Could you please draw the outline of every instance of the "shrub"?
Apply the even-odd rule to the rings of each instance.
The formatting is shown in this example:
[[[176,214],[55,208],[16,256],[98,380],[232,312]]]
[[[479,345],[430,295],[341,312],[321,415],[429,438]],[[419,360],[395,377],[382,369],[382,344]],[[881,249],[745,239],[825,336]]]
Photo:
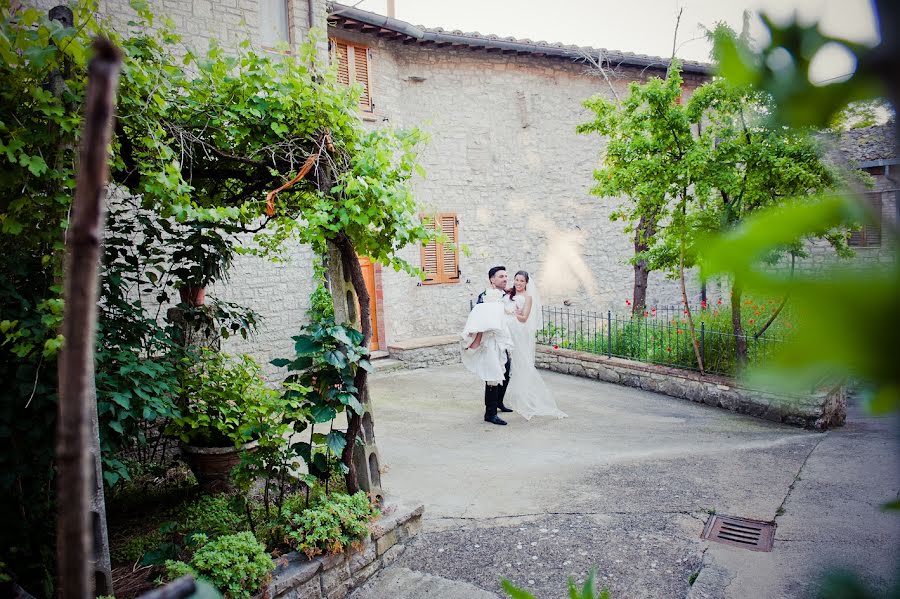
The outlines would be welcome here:
[[[179,517],[178,527],[180,531],[186,534],[201,533],[214,537],[246,530],[247,526],[244,516],[235,509],[232,500],[228,495],[221,494],[219,495],[205,495],[185,507]]]
[[[287,534],[288,538],[296,548],[310,557],[323,553],[338,553],[364,538],[368,533],[367,523],[379,515],[378,511],[374,508],[365,493],[359,492],[353,495],[335,494],[321,503],[294,516],[292,520],[293,529]]]
[[[231,599],[250,599],[267,580],[274,565],[264,546],[250,532],[246,532],[224,535],[207,542],[195,551],[189,563],[178,561],[166,561],[166,572],[169,579],[173,579],[189,573],[206,579]]]

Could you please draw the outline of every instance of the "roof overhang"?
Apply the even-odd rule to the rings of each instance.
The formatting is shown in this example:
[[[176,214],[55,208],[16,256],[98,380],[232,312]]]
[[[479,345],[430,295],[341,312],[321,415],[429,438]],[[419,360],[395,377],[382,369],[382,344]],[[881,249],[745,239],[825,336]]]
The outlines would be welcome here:
[[[404,44],[432,45],[439,48],[464,48],[509,54],[528,55],[573,60],[584,59],[586,55],[595,60],[611,67],[626,66],[641,68],[653,68],[664,70],[668,68],[670,60],[661,58],[600,49],[536,42],[437,30],[425,29],[397,19],[337,3],[329,3],[328,23],[333,27],[368,34]],[[681,72],[707,76],[713,75],[712,65],[684,60]]]

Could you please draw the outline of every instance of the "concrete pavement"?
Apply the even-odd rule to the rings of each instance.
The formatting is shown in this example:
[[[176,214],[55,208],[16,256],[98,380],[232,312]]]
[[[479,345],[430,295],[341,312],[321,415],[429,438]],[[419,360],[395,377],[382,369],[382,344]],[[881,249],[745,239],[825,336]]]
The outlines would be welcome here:
[[[590,568],[598,568],[598,579],[616,597],[803,597],[813,593],[822,567],[841,565],[858,568],[877,588],[884,588],[894,577],[900,516],[880,512],[880,504],[897,496],[900,485],[895,434],[891,421],[869,419],[854,411],[846,428],[828,433],[812,433],[634,389],[547,372],[542,373],[569,419],[536,418],[529,422],[513,414],[504,428],[482,422],[482,388],[460,365],[379,375],[372,380],[376,436],[385,470],[382,482],[389,493],[426,503],[425,526],[393,567],[469,584],[500,595],[499,577],[507,577],[542,598],[564,597],[566,579],[582,580]],[[699,539],[710,512],[779,522],[773,553],[755,553]]]

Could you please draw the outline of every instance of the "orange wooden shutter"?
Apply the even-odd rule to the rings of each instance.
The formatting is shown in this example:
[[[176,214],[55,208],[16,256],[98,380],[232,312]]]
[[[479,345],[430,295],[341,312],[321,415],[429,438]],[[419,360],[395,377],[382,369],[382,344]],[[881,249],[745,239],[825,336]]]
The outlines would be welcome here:
[[[437,243],[433,241],[421,248],[422,269],[427,274],[423,284],[455,283],[460,280],[459,269],[458,236],[458,227],[456,213],[439,213],[434,215],[422,216],[427,229],[436,229],[448,238],[449,243]]]
[[[433,284],[439,282],[438,255],[438,245],[434,240],[421,247],[421,266],[426,276],[422,284]],[[436,223],[432,218],[425,222],[424,226],[428,229],[435,229]]]
[[[359,101],[360,108],[365,111],[371,112],[373,110],[370,89],[369,66],[369,58],[368,49],[363,47],[354,47],[354,81],[362,85],[363,91]]]
[[[334,49],[335,58],[338,68],[338,82],[345,85],[350,85],[349,64],[348,44],[336,40],[332,40]]]
[[[457,215],[450,213],[440,214],[440,222],[441,230],[447,237],[452,245],[448,244],[441,244],[441,268],[442,282],[459,282],[458,238]]]

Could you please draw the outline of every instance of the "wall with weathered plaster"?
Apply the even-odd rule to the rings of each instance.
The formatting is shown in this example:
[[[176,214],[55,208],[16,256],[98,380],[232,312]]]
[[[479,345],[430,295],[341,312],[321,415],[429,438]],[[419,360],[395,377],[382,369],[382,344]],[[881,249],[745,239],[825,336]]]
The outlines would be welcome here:
[[[612,96],[608,86],[582,64],[545,58],[459,49],[409,46],[343,30],[331,35],[370,46],[375,110],[373,126],[419,126],[432,136],[420,157],[428,177],[414,181],[415,195],[425,211],[458,213],[460,241],[472,251],[460,257],[461,283],[419,286],[418,281],[401,273],[384,273],[385,315],[388,341],[454,333],[461,328],[472,300],[487,284],[487,269],[496,264],[506,265],[512,273],[519,269],[529,270],[540,284],[545,304],[560,305],[567,300],[577,309],[605,309],[622,305],[631,295],[633,271],[627,261],[633,252],[632,242],[623,232],[623,224],[610,222],[609,215],[621,200],[596,198],[589,193],[603,143],[599,136],[576,135],[575,126],[590,120],[592,115],[580,103],[597,92]],[[681,295],[677,284],[656,273],[652,274],[648,300],[661,304],[676,303]],[[624,71],[614,84],[620,97],[626,95],[628,82],[641,76],[639,71]],[[410,247],[400,254],[412,263],[420,264],[419,247]],[[691,284],[691,293],[696,298],[697,285]]]

